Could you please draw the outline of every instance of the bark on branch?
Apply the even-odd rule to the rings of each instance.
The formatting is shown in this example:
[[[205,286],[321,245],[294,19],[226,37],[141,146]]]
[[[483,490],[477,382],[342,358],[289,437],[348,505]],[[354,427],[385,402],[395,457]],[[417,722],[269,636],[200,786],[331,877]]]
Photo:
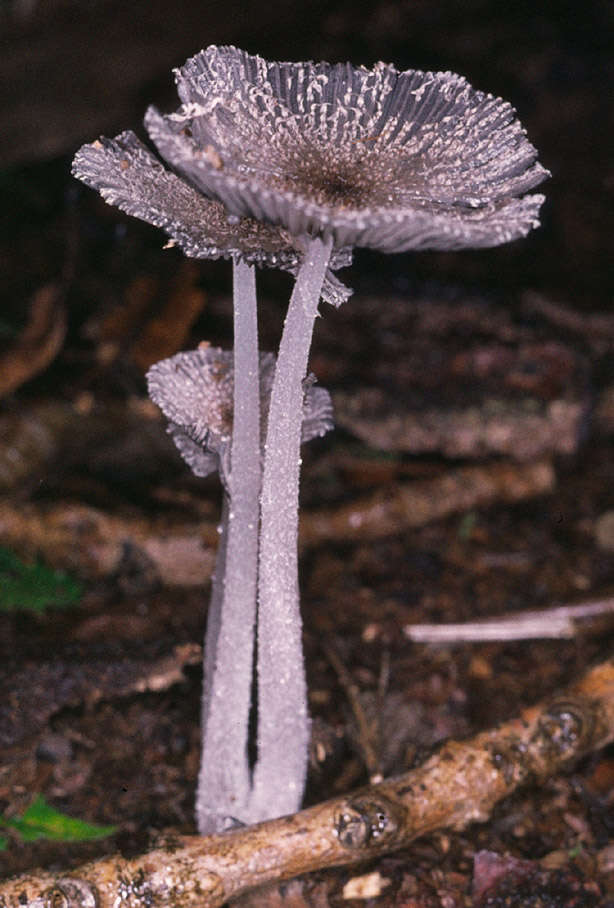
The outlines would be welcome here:
[[[168,837],[149,853],[129,860],[116,855],[86,864],[67,877],[37,872],[0,883],[0,908],[191,908],[214,908],[250,889],[321,868],[354,864],[407,845],[415,838],[443,827],[460,830],[471,822],[486,820],[495,804],[525,783],[541,781],[568,767],[581,756],[614,740],[614,659],[591,669],[582,679],[554,699],[524,711],[520,717],[462,743],[448,742],[420,768],[289,816],[211,837]]]

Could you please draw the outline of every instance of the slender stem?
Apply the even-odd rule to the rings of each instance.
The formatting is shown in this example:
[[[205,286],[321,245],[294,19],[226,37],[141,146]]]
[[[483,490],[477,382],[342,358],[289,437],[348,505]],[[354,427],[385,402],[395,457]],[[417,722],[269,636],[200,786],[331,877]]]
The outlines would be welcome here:
[[[222,506],[222,514],[219,526],[219,536],[215,567],[212,578],[210,599],[207,614],[207,619],[204,649],[203,672],[202,717],[203,735],[209,715],[214,673],[217,659],[217,651],[224,594],[224,582],[226,558],[228,531],[228,516],[230,509],[230,502],[228,494],[224,491]]]
[[[258,609],[258,757],[254,772],[250,817],[252,822],[296,811],[302,799],[306,775],[310,726],[308,715],[299,600],[297,543],[301,429],[303,414],[303,381],[306,376],[309,350],[322,286],[332,249],[332,240],[309,239],[306,255],[297,277],[284,325],[271,397],[266,438],[261,503]]]
[[[255,278],[254,267],[235,261],[233,268],[234,292],[234,371],[233,428],[230,462],[230,477],[226,477],[229,493],[225,503],[223,526],[223,563],[215,566],[224,570],[221,598],[217,578],[213,591],[212,629],[207,631],[205,663],[205,689],[203,695],[203,745],[197,795],[198,828],[201,835],[222,831],[227,826],[229,816],[246,822],[250,790],[250,776],[247,751],[249,715],[253,674],[258,558],[259,503],[261,482],[259,362]],[[212,646],[212,656],[206,651]]]

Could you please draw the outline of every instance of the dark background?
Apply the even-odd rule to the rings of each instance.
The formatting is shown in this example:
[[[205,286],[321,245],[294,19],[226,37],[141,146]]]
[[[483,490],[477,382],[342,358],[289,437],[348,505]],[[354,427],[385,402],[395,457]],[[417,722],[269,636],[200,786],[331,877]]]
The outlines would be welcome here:
[[[147,105],[154,102],[169,110],[177,104],[170,69],[210,42],[234,44],[273,59],[347,60],[368,65],[381,59],[403,68],[454,70],[466,76],[476,87],[511,100],[553,179],[543,187],[549,198],[543,212],[543,228],[528,239],[493,251],[391,256],[359,252],[351,281],[360,290],[385,273],[389,289],[412,290],[415,280],[472,285],[503,292],[532,288],[583,309],[607,308],[614,288],[612,257],[614,166],[612,162],[613,114],[610,89],[614,81],[614,6],[606,0],[501,3],[484,0],[439,3],[432,0],[379,0],[361,6],[350,0],[302,3],[270,0],[265,4],[235,0],[134,0],[128,3],[111,0],[51,0],[30,4],[22,0],[4,1],[0,9],[3,43],[0,59],[0,196],[7,229],[0,250],[6,304],[16,312],[40,282],[56,279],[67,261],[65,221],[84,190],[69,175],[70,158],[80,143],[127,128],[138,129]],[[121,218],[131,231],[140,229],[131,219]]]

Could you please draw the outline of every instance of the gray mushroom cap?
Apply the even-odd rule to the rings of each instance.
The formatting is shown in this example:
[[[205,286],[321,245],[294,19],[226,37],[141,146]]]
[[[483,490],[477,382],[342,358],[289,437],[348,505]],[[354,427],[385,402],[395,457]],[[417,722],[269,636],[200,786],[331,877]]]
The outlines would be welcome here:
[[[81,147],[74,159],[72,167],[73,175],[100,193],[104,200],[125,212],[163,229],[175,244],[179,245],[186,255],[193,258],[240,258],[249,264],[279,268],[296,275],[303,253],[300,240],[293,237],[283,228],[245,217],[230,216],[221,202],[206,197],[164,166],[131,131],[126,131],[112,139],[104,138]],[[331,270],[348,266],[351,262],[351,251],[346,247],[335,251],[322,289],[322,299],[336,306],[347,300],[351,293],[334,275]]]
[[[399,71],[380,62],[371,69],[343,64],[273,63],[231,47],[212,46],[187,61],[175,74],[182,107],[167,117],[150,107],[144,123],[162,156],[197,188],[221,200],[230,212],[285,226],[293,234],[333,234],[336,246],[367,246],[391,253],[411,249],[452,249],[493,246],[526,235],[537,223],[543,195],[522,196],[548,176],[509,103],[474,89],[463,77],[447,72]]]
[[[169,421],[168,430],[181,455],[196,476],[204,477],[219,469],[223,482],[227,484],[230,474],[230,446],[232,434],[233,390],[233,352],[203,344],[195,350],[178,353],[153,365],[147,373],[148,394]],[[316,377],[310,374],[304,382],[302,443],[329,432],[334,427],[331,397],[326,390],[315,385]],[[273,380],[276,358],[272,353],[260,353],[260,395],[263,415],[267,413]],[[266,418],[263,418],[262,437],[266,434]]]

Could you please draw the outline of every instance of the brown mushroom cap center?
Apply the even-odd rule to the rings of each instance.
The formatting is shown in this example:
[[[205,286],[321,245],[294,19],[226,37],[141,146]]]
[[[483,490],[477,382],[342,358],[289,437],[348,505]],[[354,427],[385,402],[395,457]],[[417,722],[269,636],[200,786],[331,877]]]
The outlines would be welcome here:
[[[421,155],[405,155],[398,149],[366,147],[364,142],[356,142],[348,149],[305,142],[301,147],[279,147],[263,162],[251,160],[240,168],[246,176],[254,176],[274,189],[292,193],[325,207],[337,209],[393,208],[412,198],[417,202],[429,195]]]

